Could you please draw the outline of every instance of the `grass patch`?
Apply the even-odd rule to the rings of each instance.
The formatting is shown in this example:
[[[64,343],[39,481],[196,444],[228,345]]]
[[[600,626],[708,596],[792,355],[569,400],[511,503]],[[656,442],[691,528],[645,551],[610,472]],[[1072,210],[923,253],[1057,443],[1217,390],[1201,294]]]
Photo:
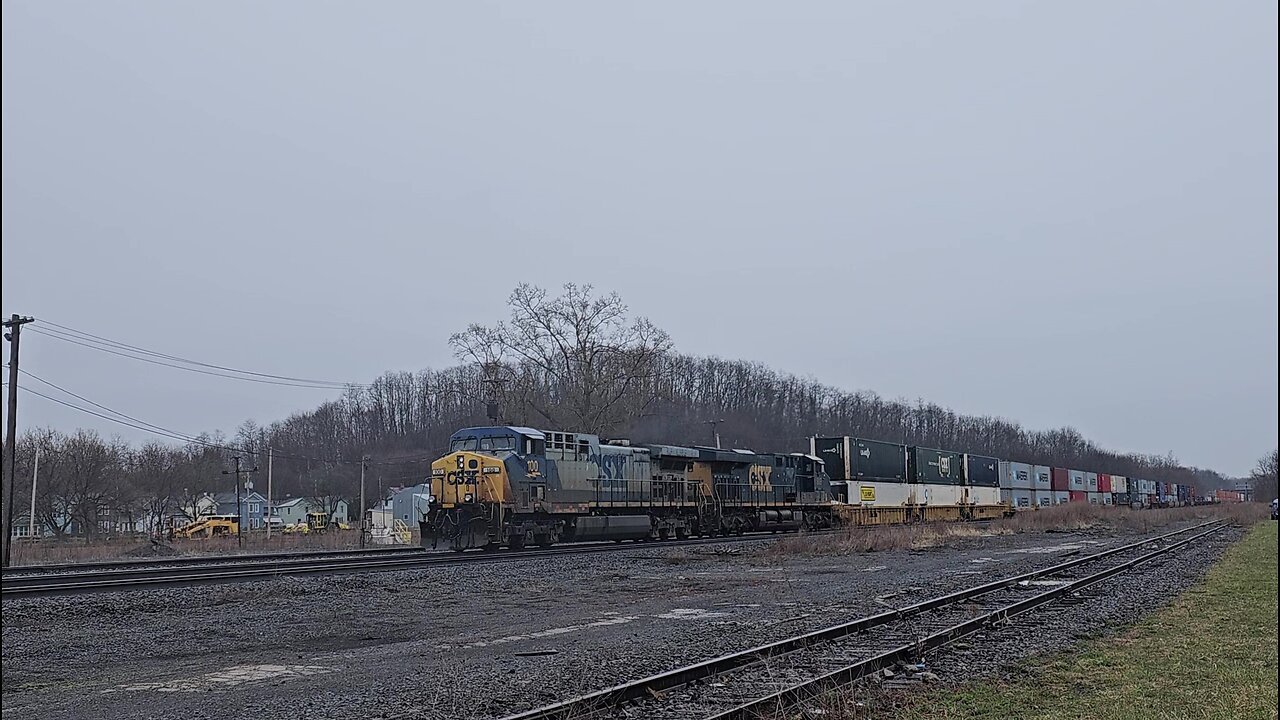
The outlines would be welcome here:
[[[1003,683],[979,682],[956,689],[937,690],[914,695],[893,716],[898,720],[954,718],[1074,720],[1081,717],[1102,720],[1257,718],[1277,718],[1277,523],[1267,522],[1255,525],[1196,586],[1122,636],[1088,642],[1079,649],[1035,664],[1025,677]]]
[[[953,540],[1012,534],[1098,530],[1145,534],[1180,523],[1221,519],[1244,525],[1255,523],[1270,514],[1266,506],[1254,503],[1224,504],[1178,508],[1141,510],[1075,503],[1030,511],[1018,512],[1015,516],[986,523],[938,522],[905,525],[849,526],[835,533],[789,535],[760,550],[758,555],[766,561],[783,561],[792,556],[809,557],[834,556],[893,550],[919,550],[947,545]]]

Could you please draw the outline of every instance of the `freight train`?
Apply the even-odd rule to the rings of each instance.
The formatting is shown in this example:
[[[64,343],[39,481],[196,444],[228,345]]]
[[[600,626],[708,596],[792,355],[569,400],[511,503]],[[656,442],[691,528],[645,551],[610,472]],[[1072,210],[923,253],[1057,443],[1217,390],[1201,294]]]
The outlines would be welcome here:
[[[988,519],[1023,510],[1070,503],[1163,507],[1197,504],[1192,487],[1123,476],[999,460],[992,457],[850,437],[813,437],[808,453],[768,453],[701,446],[639,445],[583,433],[547,432],[527,427],[495,426],[462,429],[451,436],[449,452],[432,464],[426,508],[420,519],[422,544],[433,548],[442,542],[453,549],[543,546],[572,541],[665,539],[864,525]]]
[[[992,518],[1006,513],[1010,506],[1000,498],[1000,461],[990,457],[849,438],[812,438],[810,453],[768,453],[701,446],[634,445],[625,440],[603,441],[593,434],[543,431],[527,427],[497,426],[460,429],[451,437],[449,453],[432,464],[427,509],[420,521],[422,544],[434,547],[442,542],[453,549],[542,546],[575,541],[664,539],[877,524]]]

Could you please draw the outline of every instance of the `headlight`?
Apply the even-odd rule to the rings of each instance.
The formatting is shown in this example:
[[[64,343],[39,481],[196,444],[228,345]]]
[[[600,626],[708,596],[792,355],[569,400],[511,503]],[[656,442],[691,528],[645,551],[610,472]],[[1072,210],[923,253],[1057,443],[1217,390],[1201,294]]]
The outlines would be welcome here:
[[[428,504],[435,504],[437,500],[436,496],[433,495],[429,495],[427,499]]]
[[[473,493],[466,493],[464,496],[464,502],[469,503],[473,502],[474,498]]]

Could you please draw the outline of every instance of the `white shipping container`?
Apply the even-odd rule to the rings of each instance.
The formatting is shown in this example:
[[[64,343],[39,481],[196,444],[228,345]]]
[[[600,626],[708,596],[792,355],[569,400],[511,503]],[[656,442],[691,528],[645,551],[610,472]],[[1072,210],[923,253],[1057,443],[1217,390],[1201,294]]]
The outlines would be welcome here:
[[[1073,470],[1068,470],[1069,480],[1069,490],[1084,491],[1085,489],[1085,474],[1083,471]]]
[[[1049,466],[1035,465],[1033,468],[1033,474],[1035,489],[1039,492],[1048,492],[1051,488],[1051,470]]]
[[[849,481],[849,503],[869,507],[898,507],[914,503],[914,485],[903,483],[860,481]]]
[[[1051,495],[1053,505],[1064,505],[1068,503],[1070,499],[1069,491],[1050,491],[1050,497]]]
[[[1098,483],[1098,474],[1094,472],[1086,472],[1085,476],[1086,492],[1099,492]]]
[[[968,492],[968,502],[975,505],[994,505],[1002,503],[1002,489],[982,486],[971,486],[966,488]],[[1013,488],[1014,492],[1024,492],[1029,493],[1034,492],[1026,488]]]
[[[1089,504],[1094,505],[1101,505],[1102,503],[1101,493],[1095,492],[1088,492],[1086,495]],[[1095,479],[1095,485],[1096,483],[1096,477]]]
[[[914,486],[916,490],[916,503],[931,506],[957,506],[963,503],[965,487],[960,485],[922,484]]]
[[[1053,496],[1051,491],[1044,491],[1036,490],[1034,498],[1036,503],[1041,507],[1050,507],[1053,503]]]
[[[1110,506],[1114,504],[1113,499],[1115,493],[1105,492],[1100,494],[1102,497],[1102,504]]]
[[[1126,476],[1120,476],[1112,475],[1112,493],[1124,494],[1129,492],[1127,480]]]

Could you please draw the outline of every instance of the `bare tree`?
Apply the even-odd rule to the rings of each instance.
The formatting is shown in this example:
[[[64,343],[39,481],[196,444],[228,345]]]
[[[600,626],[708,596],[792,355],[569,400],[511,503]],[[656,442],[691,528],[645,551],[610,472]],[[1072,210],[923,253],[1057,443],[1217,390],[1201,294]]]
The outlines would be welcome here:
[[[1277,497],[1277,477],[1278,451],[1274,449],[1266,455],[1260,458],[1251,474],[1251,478],[1254,490],[1253,495],[1254,499],[1261,502],[1269,502]]]
[[[449,338],[458,357],[478,364],[491,374],[501,369],[508,377],[522,405],[534,411],[542,422],[552,426],[596,431],[614,429],[649,406],[655,396],[651,391],[664,365],[661,361],[673,346],[668,335],[644,317],[628,319],[628,308],[616,293],[594,298],[591,285],[565,284],[561,295],[552,298],[542,289],[522,282],[509,297],[510,320],[488,327],[474,324]]]

